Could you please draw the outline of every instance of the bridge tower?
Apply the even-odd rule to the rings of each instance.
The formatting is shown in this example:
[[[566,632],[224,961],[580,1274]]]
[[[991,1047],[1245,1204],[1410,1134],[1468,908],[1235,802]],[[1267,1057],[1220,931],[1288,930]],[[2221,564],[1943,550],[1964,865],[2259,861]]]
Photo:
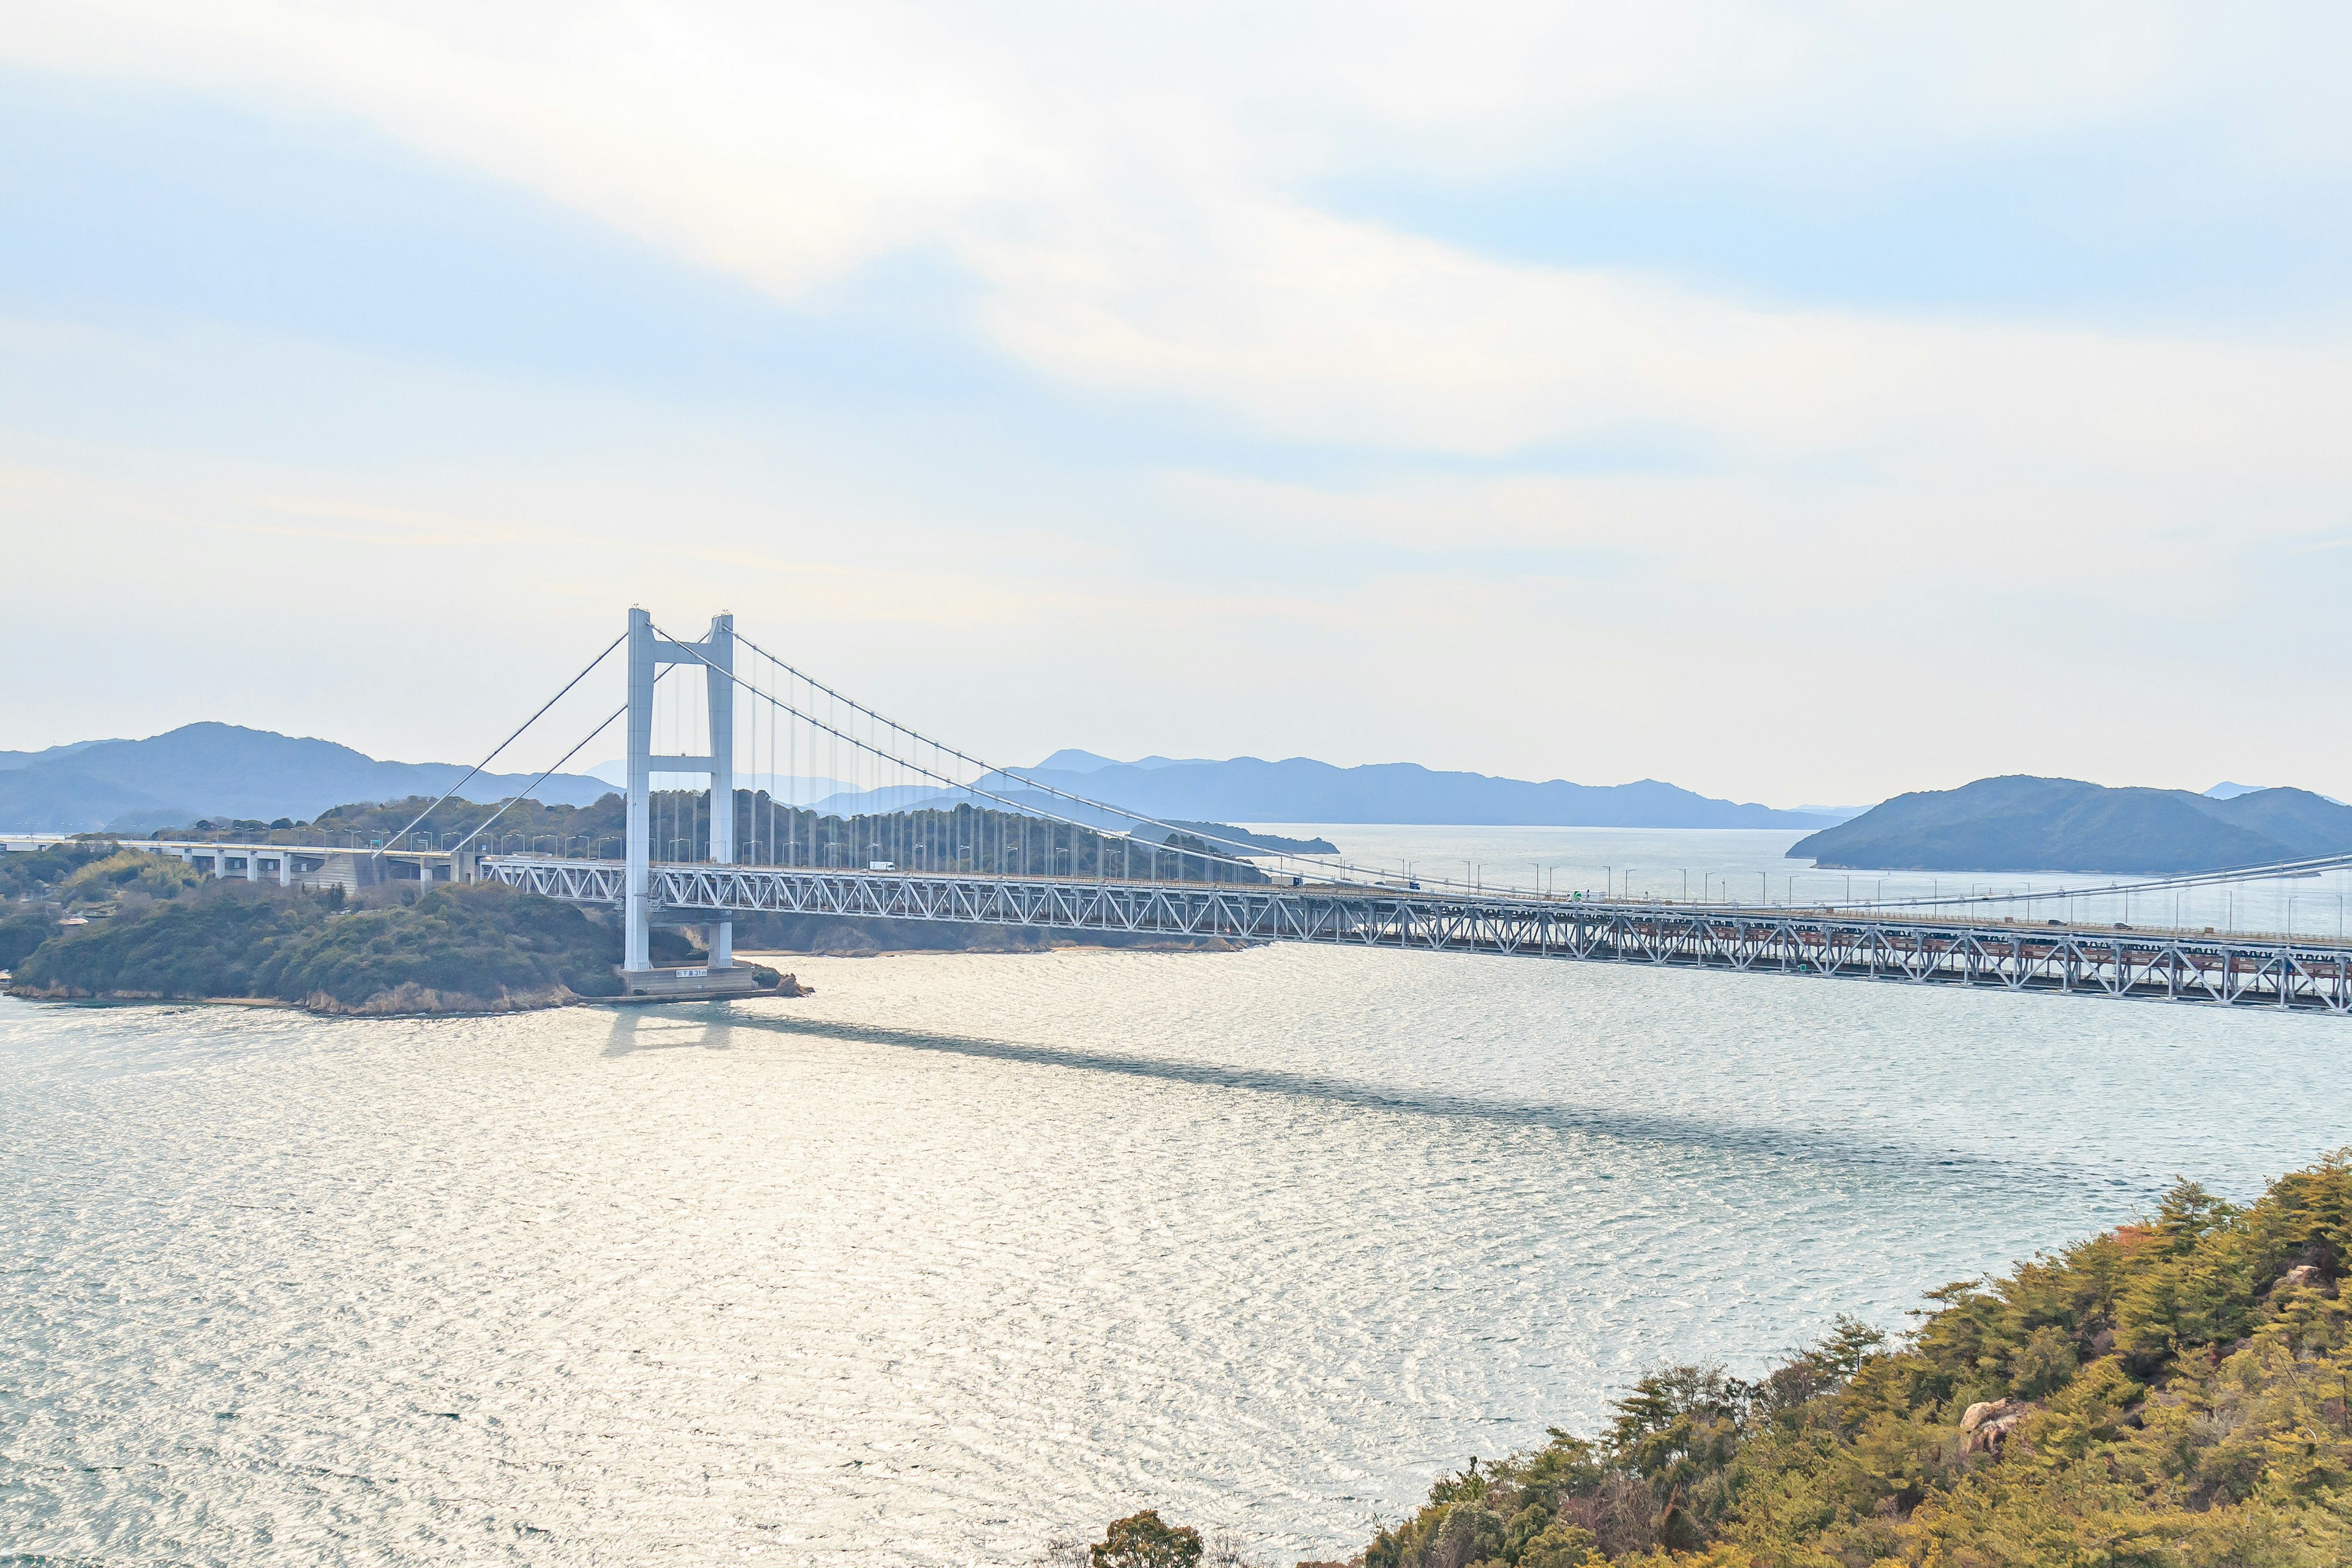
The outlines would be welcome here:
[[[627,623],[628,704],[627,709],[628,783],[626,834],[625,971],[650,969],[650,782],[653,773],[703,774],[710,781],[709,852],[712,862],[731,865],[735,860],[734,767],[734,631],[731,613],[715,616],[704,640],[683,645],[657,636],[645,608],[631,608]],[[709,755],[656,755],[652,752],[654,688],[662,666],[694,665],[704,669],[709,716]],[[703,925],[712,970],[732,967],[731,921],[721,920]]]

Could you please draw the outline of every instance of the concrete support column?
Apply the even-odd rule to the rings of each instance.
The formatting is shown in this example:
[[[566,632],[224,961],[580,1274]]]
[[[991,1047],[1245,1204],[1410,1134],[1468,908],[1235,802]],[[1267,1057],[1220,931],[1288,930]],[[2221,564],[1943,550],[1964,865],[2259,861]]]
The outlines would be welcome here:
[[[291,852],[281,850],[278,858],[278,885],[282,888],[291,888]]]
[[[656,673],[653,633],[648,612],[632,607],[627,616],[627,796],[625,884],[625,971],[640,972],[649,968],[649,795],[653,690]]]
[[[710,666],[705,668],[710,758],[709,858],[717,865],[732,865],[735,861],[734,772],[732,763],[734,733],[733,625],[731,613],[714,616],[703,649]],[[710,966],[716,970],[732,966],[731,921],[706,922],[704,934]]]

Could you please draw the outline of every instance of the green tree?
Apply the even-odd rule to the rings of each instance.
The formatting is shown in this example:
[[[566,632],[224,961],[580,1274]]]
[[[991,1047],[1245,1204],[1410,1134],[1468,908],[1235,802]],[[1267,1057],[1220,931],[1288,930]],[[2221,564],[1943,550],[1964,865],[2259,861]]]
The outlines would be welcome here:
[[[1111,1522],[1103,1540],[1090,1548],[1091,1568],[1194,1568],[1202,1556],[1203,1543],[1198,1531],[1189,1527],[1165,1525],[1156,1510],[1147,1510]]]
[[[0,917],[0,968],[12,970],[59,931],[57,922],[48,916],[35,910],[16,910]]]
[[[1592,1532],[1576,1524],[1555,1521],[1523,1544],[1517,1558],[1517,1568],[1580,1568],[1604,1557]]]

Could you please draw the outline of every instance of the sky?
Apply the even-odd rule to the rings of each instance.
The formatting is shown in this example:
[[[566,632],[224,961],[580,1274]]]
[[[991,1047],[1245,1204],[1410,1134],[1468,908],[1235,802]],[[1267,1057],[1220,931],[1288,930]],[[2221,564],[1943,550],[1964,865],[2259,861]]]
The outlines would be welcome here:
[[[1651,776],[1743,801],[1844,803],[2014,772],[2198,789],[2225,778],[2352,795],[2344,608],[2352,599],[2352,97],[2339,89],[2352,13],[2338,5],[1748,4],[992,5],[0,4],[0,749],[223,721],[330,738],[404,761],[478,757],[617,633],[631,603],[687,631],[719,611],[816,676],[982,757],[1305,755],[1608,784]]]

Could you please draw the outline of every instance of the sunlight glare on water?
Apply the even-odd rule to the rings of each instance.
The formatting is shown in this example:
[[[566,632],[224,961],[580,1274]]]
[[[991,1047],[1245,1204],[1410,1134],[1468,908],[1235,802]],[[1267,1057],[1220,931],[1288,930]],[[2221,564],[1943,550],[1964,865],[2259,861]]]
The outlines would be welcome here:
[[[1239,1531],[1266,1562],[1352,1552],[1445,1468],[1601,1419],[1610,1395],[1664,1361],[1719,1358],[1748,1373],[1847,1311],[1895,1328],[1924,1290],[2140,1213],[2179,1173],[2240,1196],[2344,1138],[2352,1037],[2336,1019],[1491,958],[1273,946],[1228,955],[1087,952],[788,961],[819,993],[810,999],[433,1020],[327,1020],[250,1008],[0,1006],[0,1185],[9,1288],[0,1310],[0,1540],[35,1555],[141,1563],[569,1562],[1015,1563],[1136,1507]]]

